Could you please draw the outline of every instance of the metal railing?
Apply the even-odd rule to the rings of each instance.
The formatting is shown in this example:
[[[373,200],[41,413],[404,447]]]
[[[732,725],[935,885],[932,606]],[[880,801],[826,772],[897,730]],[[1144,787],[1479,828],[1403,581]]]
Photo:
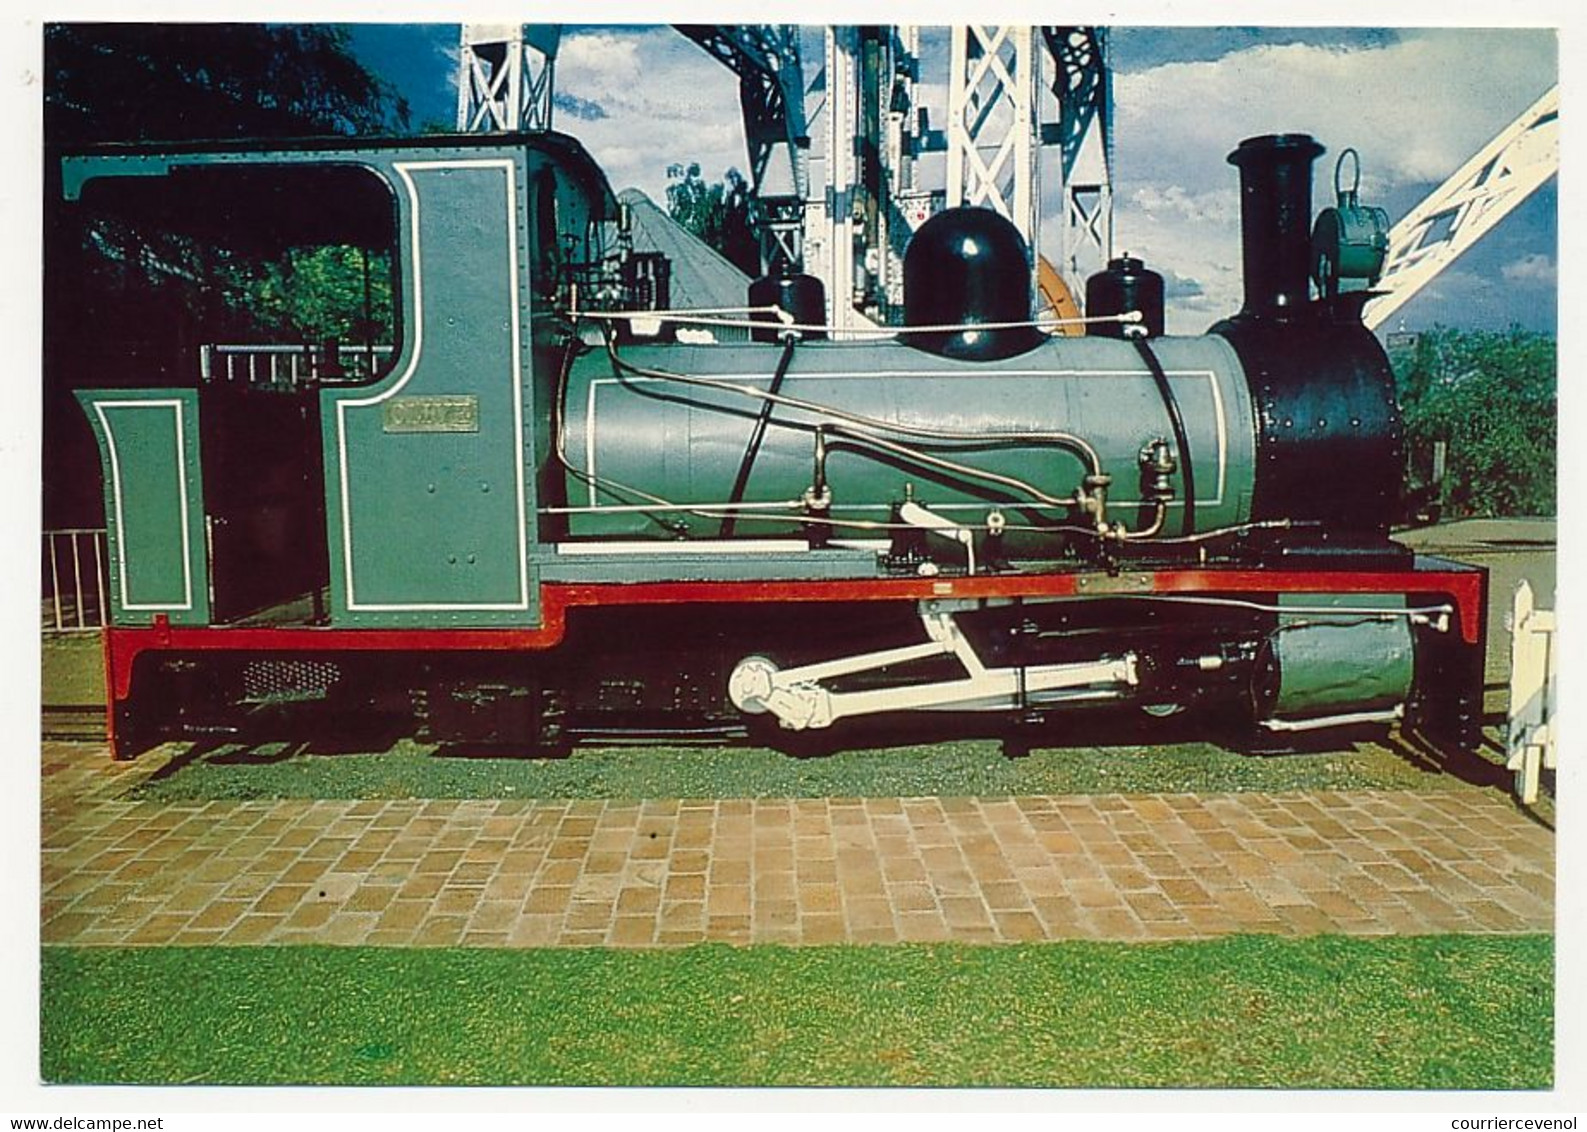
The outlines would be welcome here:
[[[105,564],[106,554],[105,529],[73,529],[46,530],[43,535],[43,596],[41,614],[41,630],[47,633],[98,632],[108,623],[109,606]]]
[[[294,389],[310,383],[330,385],[359,383],[368,380],[393,353],[394,346],[341,345],[337,351],[340,373],[324,373],[323,348],[316,345],[207,344],[200,347],[200,373],[203,381]]]

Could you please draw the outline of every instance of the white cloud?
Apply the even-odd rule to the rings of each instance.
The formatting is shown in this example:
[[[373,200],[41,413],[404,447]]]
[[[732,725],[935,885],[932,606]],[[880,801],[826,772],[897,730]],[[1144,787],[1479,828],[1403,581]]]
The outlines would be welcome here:
[[[1206,221],[1222,224],[1238,221],[1239,194],[1234,187],[1195,193],[1178,184],[1145,184],[1124,195],[1129,206],[1137,210],[1147,219],[1169,221]]]
[[[1551,287],[1557,284],[1557,265],[1552,257],[1539,253],[1531,253],[1503,266],[1501,270],[1502,277],[1508,282],[1526,285],[1541,285]]]
[[[744,170],[747,159],[738,112],[737,76],[679,33],[665,26],[630,32],[584,31],[564,36],[559,50],[556,75],[558,92],[601,106],[608,117],[567,124],[605,170],[615,190],[636,186],[659,202],[664,201],[667,165],[698,160],[707,179],[716,180],[730,167]]]
[[[568,34],[560,43],[557,62],[560,77],[565,81],[570,72],[579,80],[614,95],[635,90],[641,82],[640,40],[628,35],[621,36],[608,32]]]
[[[1272,132],[1311,132],[1335,153],[1352,144],[1361,151],[1364,172],[1394,182],[1436,183],[1444,178],[1545,91],[1557,73],[1556,39],[1543,31],[1425,29],[1406,32],[1399,41],[1380,47],[1349,49],[1298,44],[1261,46],[1233,53],[1213,62],[1176,63],[1115,77],[1116,131],[1120,170],[1127,177],[1151,176],[1167,156],[1191,157],[1191,166],[1174,172],[1181,184],[1212,185],[1224,174],[1223,157],[1243,137]]]

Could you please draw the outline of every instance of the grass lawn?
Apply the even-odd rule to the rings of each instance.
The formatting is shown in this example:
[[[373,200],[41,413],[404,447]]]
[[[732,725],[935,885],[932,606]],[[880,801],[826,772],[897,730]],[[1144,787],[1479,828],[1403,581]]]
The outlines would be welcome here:
[[[390,949],[356,948],[44,949],[42,992],[42,1076],[50,1082],[356,1084],[1212,1086],[1485,1089],[1548,1088],[1553,1081],[1553,938],[1472,936],[1286,939],[1248,935],[1216,941],[1132,946],[1092,942],[994,947],[956,945],[804,948],[703,946],[673,951]]]
[[[1201,742],[1038,749],[1021,758],[1008,758],[996,741],[966,741],[852,750],[805,759],[759,747],[581,746],[562,758],[467,757],[409,740],[399,740],[377,753],[323,753],[299,745],[224,746],[205,750],[166,746],[141,757],[169,762],[132,796],[146,801],[271,798],[563,798],[929,796],[1324,790],[1433,790],[1481,784],[1507,790],[1510,775],[1476,754],[1463,756],[1460,765],[1439,764],[1400,744],[1344,743],[1318,753],[1256,756]]]

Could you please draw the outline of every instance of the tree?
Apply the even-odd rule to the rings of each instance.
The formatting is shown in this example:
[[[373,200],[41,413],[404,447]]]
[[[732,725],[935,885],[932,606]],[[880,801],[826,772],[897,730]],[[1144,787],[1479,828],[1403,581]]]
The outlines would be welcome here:
[[[389,83],[367,70],[352,54],[347,30],[333,25],[191,24],[49,24],[44,33],[46,141],[57,146],[107,141],[138,141],[366,134],[406,129],[409,107]]]
[[[263,333],[284,341],[322,342],[333,337],[349,344],[388,341],[394,319],[389,255],[344,245],[328,245],[290,250],[283,258],[271,261],[251,273],[237,273],[228,292],[233,304],[248,315]]]
[[[667,205],[670,217],[725,257],[748,276],[760,275],[759,247],[753,230],[751,196],[748,183],[736,169],[728,169],[724,182],[706,183],[696,162],[687,165],[675,164],[668,167]]]
[[[1556,506],[1557,436],[1556,387],[1557,351],[1554,338],[1514,327],[1507,332],[1468,331],[1439,327],[1420,335],[1414,350],[1397,360],[1396,375],[1404,417],[1411,482],[1416,480],[1437,440],[1447,443],[1448,458],[1443,496],[1445,513],[1454,516],[1514,516],[1554,514]]]

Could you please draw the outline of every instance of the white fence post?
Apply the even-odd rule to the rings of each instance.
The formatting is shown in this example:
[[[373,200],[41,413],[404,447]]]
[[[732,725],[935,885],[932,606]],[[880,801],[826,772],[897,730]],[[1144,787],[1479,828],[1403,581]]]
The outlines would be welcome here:
[[[1557,768],[1557,737],[1554,719],[1557,701],[1555,631],[1555,612],[1535,609],[1535,598],[1529,583],[1523,581],[1516,589],[1509,621],[1511,632],[1511,665],[1507,739],[1507,768],[1515,773],[1515,791],[1522,802],[1530,805],[1538,799],[1540,770]]]

